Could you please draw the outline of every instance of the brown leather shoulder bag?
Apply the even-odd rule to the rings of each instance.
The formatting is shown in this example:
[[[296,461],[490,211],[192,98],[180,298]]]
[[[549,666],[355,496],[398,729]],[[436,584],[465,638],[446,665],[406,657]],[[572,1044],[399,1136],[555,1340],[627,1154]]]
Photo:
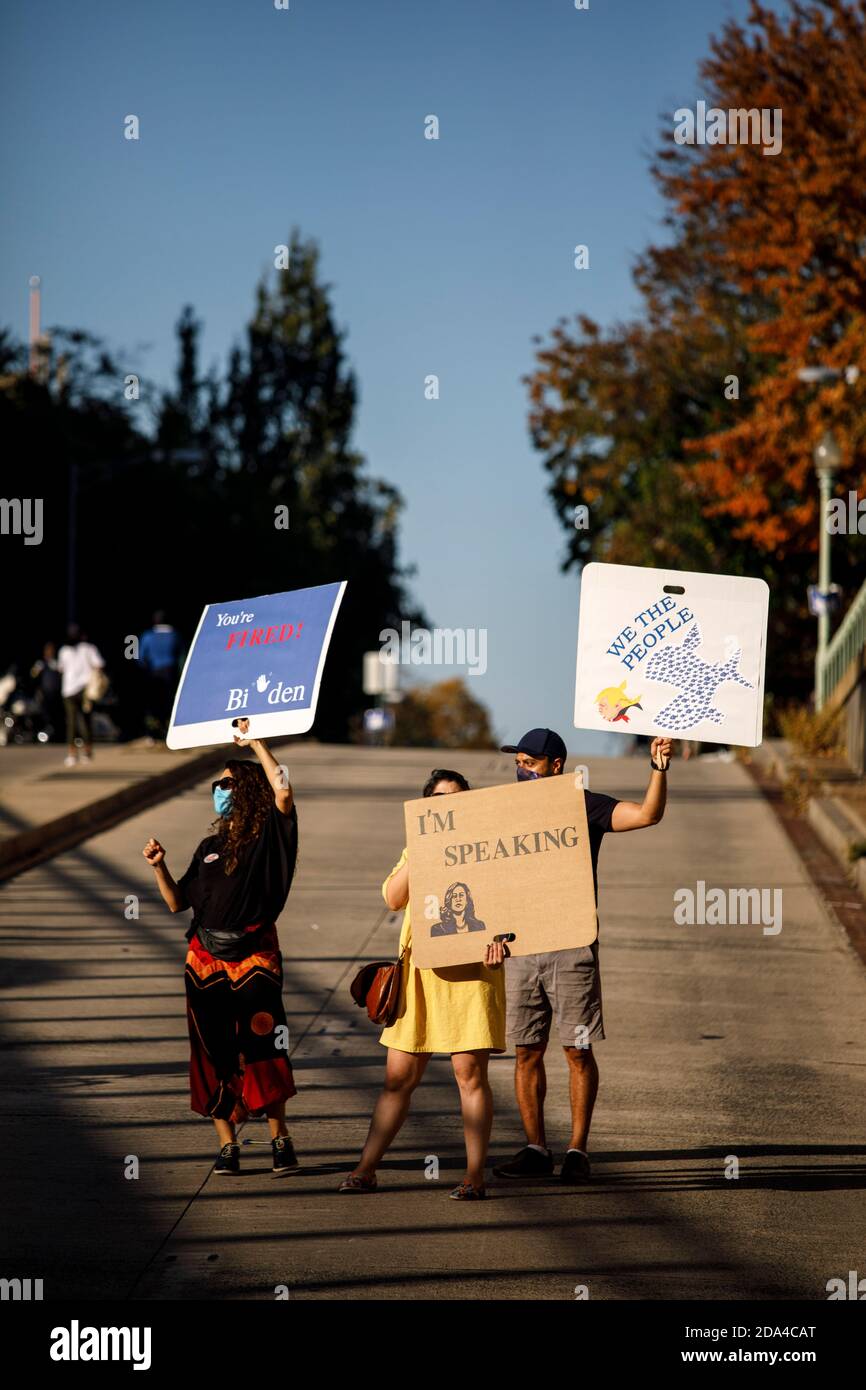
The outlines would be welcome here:
[[[397,961],[376,961],[365,964],[357,973],[350,986],[350,992],[356,1005],[366,1008],[368,1016],[373,1023],[386,1026],[393,1022],[398,1004],[404,947]]]

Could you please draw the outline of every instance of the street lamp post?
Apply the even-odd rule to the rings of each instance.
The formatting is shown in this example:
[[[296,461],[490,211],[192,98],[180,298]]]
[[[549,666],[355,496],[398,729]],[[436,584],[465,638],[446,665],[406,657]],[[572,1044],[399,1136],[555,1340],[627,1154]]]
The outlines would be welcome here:
[[[822,708],[822,699],[820,675],[829,640],[830,615],[829,611],[831,574],[830,559],[830,535],[828,527],[828,513],[834,478],[842,463],[841,451],[833,433],[827,430],[813,451],[814,466],[818,477],[820,497],[819,514],[819,565],[818,588],[819,592],[818,633],[815,663],[814,698],[816,712]]]

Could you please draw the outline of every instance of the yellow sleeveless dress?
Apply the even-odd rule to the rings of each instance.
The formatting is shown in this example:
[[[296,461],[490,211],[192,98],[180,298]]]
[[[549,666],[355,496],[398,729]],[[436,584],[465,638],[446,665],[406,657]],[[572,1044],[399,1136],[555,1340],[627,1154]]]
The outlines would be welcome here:
[[[379,1040],[382,1045],[411,1053],[448,1053],[486,1049],[503,1053],[506,1048],[506,1005],[504,965],[493,971],[481,963],[434,969],[416,969],[412,962],[410,908],[406,905],[400,939],[400,948],[407,947],[402,961],[399,1000],[395,1021],[384,1029]],[[383,897],[391,877],[407,863],[406,848],[382,885]]]

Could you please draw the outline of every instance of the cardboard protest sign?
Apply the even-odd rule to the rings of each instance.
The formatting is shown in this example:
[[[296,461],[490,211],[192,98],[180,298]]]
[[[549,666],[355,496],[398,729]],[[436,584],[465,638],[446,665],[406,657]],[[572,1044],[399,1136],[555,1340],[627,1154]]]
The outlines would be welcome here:
[[[435,968],[483,961],[486,945],[498,934],[514,933],[509,949],[514,956],[587,945],[597,936],[597,919],[584,794],[571,776],[562,775],[534,781],[405,802],[413,963],[420,968]]]
[[[187,658],[175,699],[167,740],[168,747],[176,749],[230,742],[239,731],[231,722],[237,718],[249,720],[241,731],[246,738],[305,733],[313,725],[323,668],[333,627],[346,585],[344,581],[310,588],[205,606]]]
[[[769,589],[761,579],[596,563],[590,563],[582,571],[574,721],[575,727],[753,746],[761,743]]]

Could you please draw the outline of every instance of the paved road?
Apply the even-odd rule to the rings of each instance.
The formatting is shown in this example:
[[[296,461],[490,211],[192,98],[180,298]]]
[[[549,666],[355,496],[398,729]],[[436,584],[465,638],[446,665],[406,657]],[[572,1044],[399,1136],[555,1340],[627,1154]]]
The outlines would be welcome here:
[[[601,856],[601,935],[607,1040],[597,1047],[603,1080],[592,1138],[595,1182],[575,1191],[550,1183],[497,1189],[484,1205],[451,1204],[446,1194],[463,1167],[457,1099],[447,1059],[434,1061],[373,1197],[338,1197],[334,1187],[356,1158],[381,1077],[384,1049],[346,991],[358,959],[392,954],[400,921],[385,909],[378,888],[402,846],[402,799],[416,793],[438,754],[306,746],[291,759],[302,827],[298,875],[280,927],[299,1096],[291,1104],[291,1126],[304,1168],[299,1176],[274,1182],[263,1149],[246,1149],[240,1181],[210,1177],[215,1148],[212,1126],[188,1110],[182,976],[184,920],[163,913],[139,850],[150,832],[161,836],[179,873],[209,820],[208,787],[187,792],[10,883],[0,895],[4,1238],[3,1274],[45,1278],[45,1297],[264,1298],[284,1283],[293,1298],[573,1298],[575,1285],[588,1284],[591,1298],[824,1298],[827,1279],[863,1267],[866,974],[823,908],[772,813],[739,765],[695,762],[673,769],[670,812],[659,828],[607,838]],[[785,927],[773,937],[756,925],[681,927],[673,923],[673,891],[701,879],[712,885],[782,888]],[[520,1139],[511,1094],[511,1058],[491,1064],[497,1107],[493,1154],[511,1153]],[[647,764],[635,759],[590,763],[590,787],[639,797]],[[549,1132],[558,1151],[567,1137],[566,1067],[554,1056],[550,1067]],[[451,755],[477,785],[510,777],[499,755]],[[141,895],[141,920],[124,919],[125,896]],[[429,1154],[440,1159],[440,1182],[424,1179]],[[728,1155],[739,1158],[739,1180],[724,1178]],[[123,1178],[130,1155],[141,1161],[138,1180]],[[250,1122],[245,1135],[264,1138],[264,1122]]]

